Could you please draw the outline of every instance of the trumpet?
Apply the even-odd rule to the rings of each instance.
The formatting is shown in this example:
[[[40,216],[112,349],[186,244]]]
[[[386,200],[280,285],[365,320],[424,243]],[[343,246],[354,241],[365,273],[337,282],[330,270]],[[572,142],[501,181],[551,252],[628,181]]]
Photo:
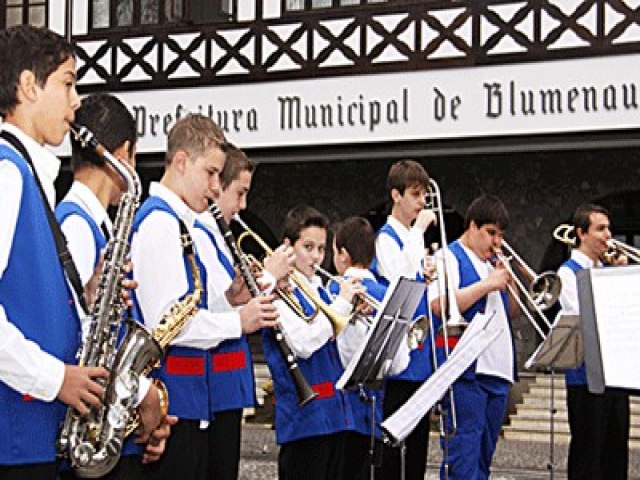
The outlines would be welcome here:
[[[368,293],[364,292],[355,296],[353,300],[353,311],[350,322],[362,321],[368,327],[372,325],[373,320],[370,314],[370,310],[379,310],[380,306],[380,302]],[[407,342],[410,349],[416,349],[423,343],[429,330],[429,326],[427,317],[421,316],[412,323],[407,335]],[[329,281],[340,285],[345,280],[333,275],[319,265],[315,264],[314,270]]]
[[[548,271],[538,275],[530,268],[507,242],[503,240],[500,248],[495,248],[494,252],[497,260],[504,266],[515,283],[515,287],[510,284],[506,285],[508,290],[539,335],[544,339],[546,335],[540,327],[540,323],[546,326],[549,331],[552,327],[543,312],[555,304],[559,297],[562,288],[559,276],[554,272]],[[525,286],[515,272],[512,261],[529,281],[529,287],[525,289]],[[526,300],[522,300],[521,295]]]
[[[615,258],[621,255],[625,256],[635,263],[640,263],[640,249],[631,246],[618,240],[612,238],[606,241],[608,249],[602,256],[601,259],[603,263],[610,264],[614,263]],[[560,224],[553,232],[553,238],[573,248],[577,247],[577,239],[574,226],[567,224]]]
[[[282,301],[303,320],[310,322],[321,312],[328,318],[331,323],[333,328],[334,336],[338,336],[350,321],[350,317],[339,314],[326,303],[309,283],[301,272],[295,270],[288,276],[294,285],[314,304],[315,310],[310,315],[306,314],[300,303],[294,294],[284,289],[277,288],[275,292]],[[259,236],[236,214],[233,219],[238,222],[244,230],[237,238],[237,247],[241,254],[250,259],[251,262],[258,267],[262,267],[259,261],[250,255],[246,254],[242,247],[242,242],[250,238],[254,240],[264,251],[267,256],[272,255],[273,251],[260,236]]]
[[[378,310],[380,305],[377,299],[365,292],[354,296],[353,303],[353,312],[351,318],[351,323],[355,323],[355,321],[362,321],[369,326],[371,325],[371,320],[368,311],[373,310]],[[333,275],[316,263],[313,268],[317,273],[324,277],[329,281],[341,285],[344,281],[344,279]]]

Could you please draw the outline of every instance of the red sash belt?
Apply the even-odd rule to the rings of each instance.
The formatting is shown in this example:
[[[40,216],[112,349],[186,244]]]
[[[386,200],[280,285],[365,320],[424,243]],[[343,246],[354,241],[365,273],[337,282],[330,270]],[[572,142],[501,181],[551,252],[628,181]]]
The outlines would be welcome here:
[[[244,369],[247,365],[246,357],[244,350],[238,350],[240,351],[215,353],[212,355],[213,361],[213,371],[217,373],[237,370]]]
[[[460,338],[460,337],[449,336],[447,337],[448,343],[448,347],[450,350],[454,348],[457,344]],[[444,348],[445,345],[444,336],[440,334],[436,336],[436,347],[440,348]]]
[[[332,382],[324,382],[312,385],[311,386],[312,390],[318,394],[317,399],[332,398],[335,394],[335,390],[334,386]]]
[[[26,402],[29,402],[35,400],[35,398],[28,394],[23,394],[22,396],[22,400]]]
[[[174,375],[202,375],[204,372],[204,359],[200,357],[183,357],[170,355],[166,359],[166,373]]]

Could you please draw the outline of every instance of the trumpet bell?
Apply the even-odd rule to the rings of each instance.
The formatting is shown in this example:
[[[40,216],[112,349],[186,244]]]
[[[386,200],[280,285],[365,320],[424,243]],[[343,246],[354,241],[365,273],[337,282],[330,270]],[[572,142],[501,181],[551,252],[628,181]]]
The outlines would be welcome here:
[[[534,303],[542,310],[546,310],[552,307],[557,301],[560,295],[562,287],[560,278],[555,272],[547,271],[538,275],[531,283],[529,287],[529,293]]]
[[[419,348],[423,344],[426,339],[429,332],[429,320],[427,316],[421,314],[411,325],[408,335],[407,339],[409,348],[412,350]]]

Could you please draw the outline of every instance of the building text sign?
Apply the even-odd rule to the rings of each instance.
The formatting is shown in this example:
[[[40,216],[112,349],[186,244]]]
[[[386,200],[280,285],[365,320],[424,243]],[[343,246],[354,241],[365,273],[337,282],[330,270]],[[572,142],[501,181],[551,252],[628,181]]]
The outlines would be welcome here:
[[[635,128],[640,127],[640,54],[574,60],[359,76],[347,76],[266,83],[164,90],[123,92],[117,94],[135,115],[141,152],[159,152],[165,149],[167,133],[176,120],[190,112],[199,112],[209,116],[223,127],[231,141],[244,148],[341,144],[536,134]]]

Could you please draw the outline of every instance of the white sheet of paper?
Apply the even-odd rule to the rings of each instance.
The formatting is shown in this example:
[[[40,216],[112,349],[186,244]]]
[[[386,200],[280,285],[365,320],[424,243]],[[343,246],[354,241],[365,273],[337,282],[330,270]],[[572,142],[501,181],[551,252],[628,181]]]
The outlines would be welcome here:
[[[640,267],[635,266],[598,269],[592,270],[592,284],[593,296],[605,383],[609,387],[640,389],[640,369],[634,367],[640,358],[640,283],[638,279],[640,275]]]
[[[489,323],[492,317],[485,314],[477,314],[471,322],[447,360],[409,399],[404,405],[382,423],[382,428],[392,436],[395,441],[402,441],[414,430],[416,426],[433,405],[442,398],[449,387],[500,334],[502,330],[490,328]]]

